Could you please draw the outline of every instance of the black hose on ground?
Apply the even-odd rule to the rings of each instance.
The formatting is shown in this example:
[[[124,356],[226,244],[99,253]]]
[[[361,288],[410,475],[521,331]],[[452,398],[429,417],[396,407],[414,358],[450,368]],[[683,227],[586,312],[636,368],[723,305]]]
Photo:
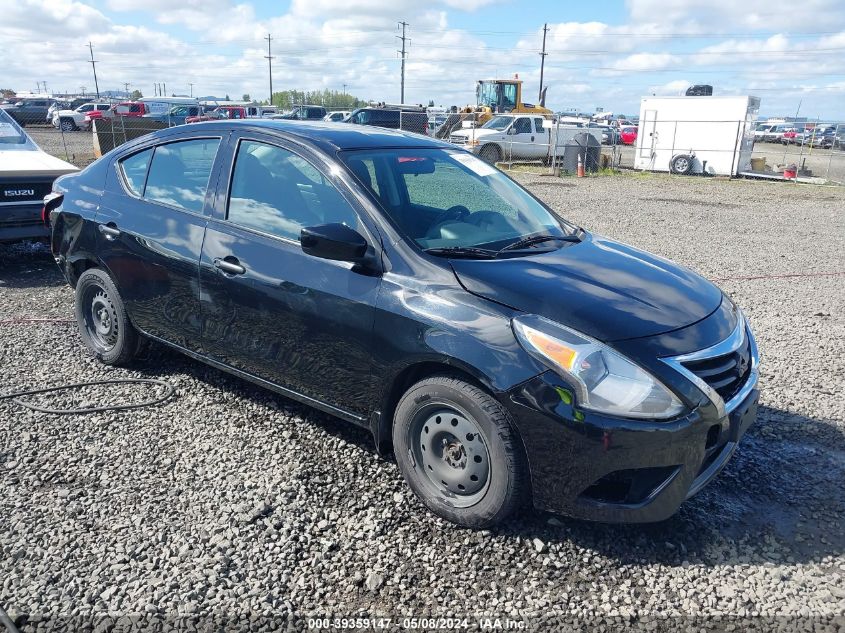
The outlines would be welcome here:
[[[2,606],[0,606],[0,625],[5,628],[7,633],[20,633],[19,629],[15,625],[14,623],[4,610]]]
[[[97,412],[127,410],[155,405],[165,401],[174,394],[174,386],[165,381],[156,379],[111,379],[96,381],[84,382],[16,392],[4,394],[0,394],[0,400],[10,399],[17,404],[38,412],[60,415],[79,415]],[[165,391],[161,396],[137,403],[109,405],[68,409],[53,409],[39,406],[19,399],[24,396],[48,393],[95,385],[113,385],[116,384],[146,384],[164,387]]]

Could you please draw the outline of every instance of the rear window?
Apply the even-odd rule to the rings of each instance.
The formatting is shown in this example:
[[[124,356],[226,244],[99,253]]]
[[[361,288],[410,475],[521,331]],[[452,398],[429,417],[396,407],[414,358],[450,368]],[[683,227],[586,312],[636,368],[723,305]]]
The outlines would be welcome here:
[[[4,110],[0,109],[0,145],[7,144],[22,144],[26,142],[26,138],[22,131],[8,114]]]

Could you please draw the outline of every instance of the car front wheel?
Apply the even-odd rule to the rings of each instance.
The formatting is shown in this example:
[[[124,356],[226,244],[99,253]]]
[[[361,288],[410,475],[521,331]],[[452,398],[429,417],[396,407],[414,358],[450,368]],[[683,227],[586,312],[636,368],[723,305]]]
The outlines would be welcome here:
[[[72,131],[76,129],[76,125],[72,119],[60,119],[60,129],[63,131]]]
[[[434,376],[414,384],[402,397],[397,406],[393,430],[394,450],[398,464],[407,483],[426,506],[435,514],[458,525],[475,528],[483,528],[499,523],[516,510],[524,500],[528,490],[527,467],[510,415],[498,401],[477,386],[451,376]]]
[[[84,345],[100,360],[107,365],[126,365],[136,356],[139,345],[139,336],[130,322],[123,302],[111,278],[101,269],[89,269],[80,276],[75,291],[75,316]]]

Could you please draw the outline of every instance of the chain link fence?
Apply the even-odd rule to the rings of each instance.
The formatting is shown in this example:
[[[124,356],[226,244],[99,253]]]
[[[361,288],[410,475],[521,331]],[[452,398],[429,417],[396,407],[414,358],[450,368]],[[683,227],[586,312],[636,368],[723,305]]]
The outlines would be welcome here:
[[[795,180],[807,183],[845,185],[845,124],[825,124],[821,122],[786,131],[780,125],[775,132],[743,121],[660,121],[658,125],[608,126],[551,119],[538,115],[499,115],[485,121],[476,120],[477,114],[436,113],[396,110],[373,124],[441,139],[471,152],[479,158],[506,170],[544,175],[575,174],[581,165],[586,173],[622,169],[697,175],[701,174]],[[123,143],[169,125],[152,119],[123,116],[112,116],[94,120],[94,124],[82,122],[71,130],[44,124],[28,124],[27,131],[45,151],[81,167]]]

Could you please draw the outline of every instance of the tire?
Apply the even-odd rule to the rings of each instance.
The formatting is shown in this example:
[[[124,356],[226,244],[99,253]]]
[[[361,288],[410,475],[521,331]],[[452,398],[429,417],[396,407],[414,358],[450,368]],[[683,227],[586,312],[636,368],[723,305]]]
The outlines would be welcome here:
[[[482,147],[479,153],[480,158],[489,164],[494,165],[501,161],[501,151],[495,144],[487,144]]]
[[[680,154],[672,157],[669,164],[670,172],[674,174],[685,175],[691,172],[693,165],[693,156],[684,154]]]
[[[77,129],[77,127],[73,119],[62,118],[60,121],[60,127],[59,125],[60,130],[66,132],[73,131]]]
[[[397,462],[408,485],[431,512],[457,525],[473,528],[485,528],[501,522],[518,508],[528,495],[529,488],[526,461],[509,414],[503,406],[483,390],[458,378],[434,375],[415,384],[401,398],[396,409],[393,430],[394,450]]]
[[[83,342],[88,349],[102,362],[107,365],[126,365],[135,357],[139,349],[140,337],[130,322],[123,302],[112,280],[103,270],[92,268],[82,274],[77,283],[75,293],[75,315]]]

